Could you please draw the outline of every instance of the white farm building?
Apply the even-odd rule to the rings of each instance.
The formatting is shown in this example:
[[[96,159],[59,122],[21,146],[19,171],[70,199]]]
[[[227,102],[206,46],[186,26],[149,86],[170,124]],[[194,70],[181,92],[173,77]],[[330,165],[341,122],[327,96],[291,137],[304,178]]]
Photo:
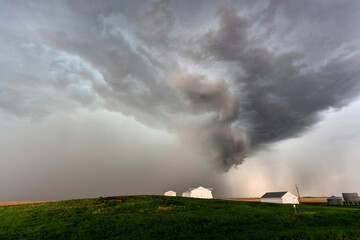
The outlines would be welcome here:
[[[287,191],[282,191],[284,192],[268,192],[264,194],[261,198],[261,202],[273,203],[292,204],[299,204],[298,197],[291,193]]]
[[[176,196],[176,192],[171,190],[170,190],[166,192],[165,191],[164,196]]]
[[[189,190],[185,192],[183,192],[182,196],[184,197],[201,198],[211,199],[213,198],[212,193],[213,188],[205,188],[201,186],[197,188],[189,188]]]

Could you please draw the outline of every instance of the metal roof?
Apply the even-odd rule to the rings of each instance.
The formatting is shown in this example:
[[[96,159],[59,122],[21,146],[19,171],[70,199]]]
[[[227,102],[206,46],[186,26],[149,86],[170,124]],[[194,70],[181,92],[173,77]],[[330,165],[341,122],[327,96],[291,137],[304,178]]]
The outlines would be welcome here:
[[[261,198],[280,198],[285,195],[288,191],[284,191],[282,192],[268,192],[264,194]]]
[[[337,197],[333,195],[330,197],[327,198],[330,199],[340,199],[341,201],[341,198],[339,197]]]
[[[189,188],[188,192],[189,190],[189,192],[196,189],[201,188],[203,188],[211,191],[214,189],[212,188],[207,188],[200,186],[201,187],[193,188]]]

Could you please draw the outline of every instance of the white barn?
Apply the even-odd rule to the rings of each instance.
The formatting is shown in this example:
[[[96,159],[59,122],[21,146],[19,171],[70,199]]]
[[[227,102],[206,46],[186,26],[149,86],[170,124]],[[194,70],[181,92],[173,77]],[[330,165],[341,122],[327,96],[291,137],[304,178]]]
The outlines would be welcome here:
[[[299,204],[298,197],[295,195],[287,191],[282,191],[284,192],[268,192],[264,194],[261,198],[261,202],[273,203],[290,204]]]
[[[170,190],[166,192],[165,191],[164,196],[176,196],[176,192],[171,190]]]
[[[189,190],[185,192],[183,192],[182,196],[185,197],[200,198],[211,199],[213,198],[212,193],[213,188],[205,188],[201,186],[197,188],[189,188]]]

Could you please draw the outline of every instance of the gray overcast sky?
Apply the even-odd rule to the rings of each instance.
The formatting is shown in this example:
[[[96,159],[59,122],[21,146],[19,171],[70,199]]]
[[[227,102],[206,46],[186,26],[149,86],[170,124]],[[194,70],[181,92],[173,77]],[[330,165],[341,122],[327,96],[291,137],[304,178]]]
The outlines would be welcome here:
[[[360,152],[356,146],[360,139],[359,110],[360,78],[360,2],[356,0],[285,1],[281,0],[205,1],[0,1],[0,200],[21,200],[60,199],[129,194],[160,194],[169,189],[180,192],[189,187],[201,185],[214,188],[214,196],[259,196],[265,191],[287,189],[294,192],[294,184],[298,183],[304,195],[327,195],[350,191],[360,192],[359,162]]]

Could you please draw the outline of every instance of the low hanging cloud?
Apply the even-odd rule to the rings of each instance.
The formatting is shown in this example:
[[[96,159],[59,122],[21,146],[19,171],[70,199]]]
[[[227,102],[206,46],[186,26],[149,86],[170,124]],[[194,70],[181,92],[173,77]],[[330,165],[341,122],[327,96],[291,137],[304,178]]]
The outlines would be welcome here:
[[[168,85],[179,90],[185,99],[191,103],[195,111],[204,112],[204,108],[211,112],[215,112],[214,116],[202,123],[201,128],[198,133],[204,138],[203,140],[212,154],[213,159],[218,160],[217,166],[227,171],[231,166],[241,164],[246,155],[248,145],[246,135],[237,127],[233,125],[234,121],[238,119],[238,106],[234,99],[230,94],[227,83],[222,79],[217,79],[213,82],[207,81],[203,75],[189,74],[174,74],[169,77],[167,81]]]
[[[202,111],[201,110],[203,106],[197,106],[198,105],[207,105],[215,110],[217,114],[217,120],[220,122],[224,122],[237,116],[238,107],[234,100],[231,96],[229,92],[227,83],[222,79],[216,79],[214,82],[206,81],[204,75],[188,74],[179,75],[175,74],[168,77],[167,84],[172,87],[180,90],[184,97],[196,106],[198,110]]]

